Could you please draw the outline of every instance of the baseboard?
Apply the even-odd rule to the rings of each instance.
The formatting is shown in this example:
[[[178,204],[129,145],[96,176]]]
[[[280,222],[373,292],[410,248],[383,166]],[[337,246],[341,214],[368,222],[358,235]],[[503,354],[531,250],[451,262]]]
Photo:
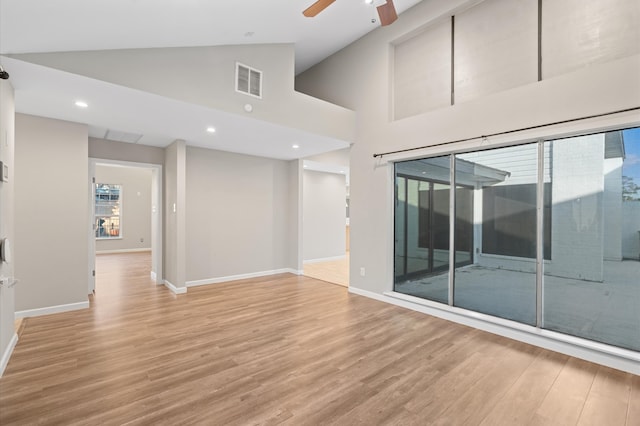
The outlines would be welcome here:
[[[349,286],[349,292],[355,294],[408,309],[468,326],[557,352],[634,374],[640,375],[640,353],[603,344],[519,323],[469,311],[459,308],[442,305],[411,296],[394,293],[380,294]]]
[[[164,285],[171,291],[175,294],[183,294],[187,293],[187,288],[185,287],[178,288],[173,284],[167,280],[164,280]]]
[[[226,282],[252,278],[255,278],[273,275],[287,273],[298,275],[302,275],[302,271],[296,270],[292,268],[285,268],[281,269],[251,273],[228,276],[213,278],[189,281],[185,282],[187,287],[192,287]]]
[[[153,249],[149,248],[136,248],[132,249],[126,249],[108,250],[104,250],[96,251],[96,254],[113,254],[130,253],[145,252],[149,252]]]
[[[325,262],[343,260],[346,258],[346,254],[344,255],[331,257],[321,258],[311,259],[307,260],[303,260],[303,264],[309,264]]]
[[[0,360],[0,376],[1,378],[7,366],[14,349],[18,341],[18,336],[15,332],[11,339]]]
[[[77,310],[90,308],[89,300],[82,302],[53,306],[28,310],[18,311],[15,312],[15,318],[33,317],[53,314]]]

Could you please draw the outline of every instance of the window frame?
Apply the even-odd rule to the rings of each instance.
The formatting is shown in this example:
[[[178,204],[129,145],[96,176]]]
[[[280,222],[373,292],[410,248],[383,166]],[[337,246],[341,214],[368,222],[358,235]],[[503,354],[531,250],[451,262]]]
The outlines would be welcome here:
[[[93,217],[95,228],[95,237],[96,241],[101,240],[114,240],[123,238],[123,228],[122,224],[123,212],[123,205],[122,201],[123,197],[123,185],[121,184],[102,183],[96,182],[94,188],[94,213]],[[98,187],[108,184],[110,192],[113,187],[118,187],[118,198],[117,200],[118,214],[99,214],[97,210],[98,206]],[[116,236],[106,235],[100,235],[100,230],[99,219],[104,218],[117,218],[118,224],[117,230],[118,234]],[[114,201],[109,198],[107,201]]]

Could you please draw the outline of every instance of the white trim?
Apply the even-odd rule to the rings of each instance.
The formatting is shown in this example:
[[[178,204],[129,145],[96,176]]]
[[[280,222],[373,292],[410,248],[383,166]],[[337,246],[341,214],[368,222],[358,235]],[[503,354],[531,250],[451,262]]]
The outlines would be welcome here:
[[[106,250],[102,250],[96,251],[96,254],[109,254],[128,253],[145,252],[149,252],[153,249],[149,248],[136,248],[132,249],[126,249]]]
[[[640,376],[640,353],[584,339],[526,325],[519,323],[429,301],[419,298],[394,292],[388,292],[380,294],[349,286],[349,292],[423,313],[468,326],[557,352],[631,373]]]
[[[9,343],[0,360],[0,378],[3,374],[9,361],[15,347],[18,341],[18,336],[15,331]]]
[[[164,280],[164,285],[171,291],[175,294],[183,294],[187,293],[187,288],[185,287],[181,287],[179,288],[167,280]]]
[[[346,259],[346,253],[345,255],[330,257],[324,258],[320,258],[305,260],[303,260],[303,264],[311,264],[325,262],[341,260]]]
[[[186,286],[190,287],[214,284],[245,279],[261,277],[274,275],[278,274],[289,273],[297,275],[302,275],[302,271],[297,270],[290,268],[284,268],[282,269],[243,274],[221,277],[197,280],[189,281],[186,282]]]
[[[29,317],[33,317],[77,310],[90,308],[89,300],[84,302],[80,302],[68,304],[51,306],[47,307],[27,310],[17,311],[15,313],[15,319]]]
[[[157,284],[158,283],[157,280],[157,275],[155,271],[151,271],[150,274],[150,279]]]

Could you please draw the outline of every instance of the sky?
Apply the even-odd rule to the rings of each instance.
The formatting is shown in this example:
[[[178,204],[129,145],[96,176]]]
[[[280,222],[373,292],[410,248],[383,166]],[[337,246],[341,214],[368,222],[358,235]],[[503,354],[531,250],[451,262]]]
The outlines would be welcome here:
[[[633,178],[636,184],[640,184],[640,127],[629,129],[623,131],[623,135],[625,148],[626,157],[623,164],[623,175],[628,176]]]

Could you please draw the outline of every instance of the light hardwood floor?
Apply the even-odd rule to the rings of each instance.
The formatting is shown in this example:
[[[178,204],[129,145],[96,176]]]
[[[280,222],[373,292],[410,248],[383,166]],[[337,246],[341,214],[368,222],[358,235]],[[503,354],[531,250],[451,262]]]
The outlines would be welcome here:
[[[305,276],[328,282],[328,283],[337,284],[345,287],[349,287],[349,253],[347,252],[346,256],[342,259],[330,261],[305,264],[303,272]]]
[[[86,310],[27,319],[21,337],[0,384],[0,425],[62,424],[66,425],[129,424],[205,425],[300,424],[374,425],[378,424],[541,425],[640,425],[640,377],[628,374],[352,294],[344,288],[305,277],[283,275],[191,288],[186,295],[177,296],[149,281],[150,258],[147,253],[98,256],[97,293]]]

